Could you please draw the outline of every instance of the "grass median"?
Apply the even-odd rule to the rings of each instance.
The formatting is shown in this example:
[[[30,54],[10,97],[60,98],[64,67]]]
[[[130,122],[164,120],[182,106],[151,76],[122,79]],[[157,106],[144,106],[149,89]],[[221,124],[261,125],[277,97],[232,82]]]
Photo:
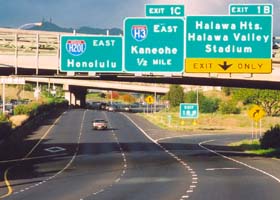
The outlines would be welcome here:
[[[253,129],[256,132],[264,132],[272,126],[280,123],[280,117],[264,117],[262,120],[261,126],[255,122],[251,120],[246,112],[239,114],[222,114],[218,113],[208,114],[201,113],[198,119],[181,119],[178,112],[169,112],[162,111],[155,113],[141,113],[140,115],[159,127],[163,129],[170,130],[189,132],[218,133],[246,133],[251,134]]]

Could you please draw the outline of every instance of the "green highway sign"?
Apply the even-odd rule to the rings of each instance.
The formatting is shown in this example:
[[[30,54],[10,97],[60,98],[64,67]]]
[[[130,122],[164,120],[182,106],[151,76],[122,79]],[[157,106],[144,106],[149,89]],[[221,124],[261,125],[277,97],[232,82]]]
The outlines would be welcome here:
[[[261,58],[271,58],[272,44],[272,16],[189,16],[187,19],[187,37],[186,41],[187,55],[188,58]]]
[[[184,64],[184,20],[181,18],[127,18],[124,22],[124,47],[125,51],[124,56],[125,61],[124,64],[126,72],[172,72],[182,72]]]
[[[193,119],[197,119],[199,115],[199,105],[194,103],[181,103],[180,106],[180,118]]]
[[[186,22],[186,49],[185,72],[196,73],[271,73],[272,69],[272,64],[271,60],[272,52],[272,16],[266,15],[253,16],[251,15],[232,15],[230,16],[188,16]]]
[[[272,15],[273,13],[273,5],[271,4],[230,4],[229,7],[229,11],[230,15]]]
[[[122,72],[123,61],[122,58],[122,37],[117,36],[62,36],[60,42],[60,56],[61,54],[60,63],[60,70],[66,72]]]
[[[146,4],[145,7],[145,12],[147,17],[184,17],[185,13],[184,12],[184,5],[168,5],[150,4]]]

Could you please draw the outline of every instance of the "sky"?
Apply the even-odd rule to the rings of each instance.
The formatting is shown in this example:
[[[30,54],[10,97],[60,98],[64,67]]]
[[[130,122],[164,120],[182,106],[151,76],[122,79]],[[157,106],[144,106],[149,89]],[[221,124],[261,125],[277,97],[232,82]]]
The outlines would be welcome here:
[[[24,24],[34,22],[39,22],[43,20],[49,21],[51,19],[53,23],[66,28],[78,28],[83,26],[87,26],[99,28],[122,28],[123,20],[127,17],[144,17],[144,4],[185,4],[185,13],[188,15],[226,15],[228,12],[228,5],[231,3],[272,3],[274,6],[274,34],[280,35],[280,0],[0,0],[0,27],[11,27],[16,28]]]

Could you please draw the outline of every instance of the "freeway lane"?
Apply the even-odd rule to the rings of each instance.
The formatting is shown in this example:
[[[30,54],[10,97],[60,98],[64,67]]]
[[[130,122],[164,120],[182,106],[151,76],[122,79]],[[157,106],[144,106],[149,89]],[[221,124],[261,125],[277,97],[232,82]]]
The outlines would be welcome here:
[[[201,200],[210,199],[221,200],[228,199],[226,200],[247,199],[261,200],[266,199],[275,200],[279,199],[280,191],[279,192],[280,180],[280,161],[269,158],[263,158],[242,153],[233,148],[226,147],[225,145],[231,142],[240,140],[251,136],[246,135],[226,135],[208,135],[179,137],[160,140],[159,141],[162,145],[184,160],[187,160],[196,171],[199,178],[199,184],[194,193],[192,194],[190,199]]]
[[[155,141],[140,130],[144,129],[151,137],[164,135],[161,130],[135,119],[134,117],[119,113],[75,109],[66,111],[54,124],[49,121],[28,137],[19,149],[25,153],[15,152],[0,161],[0,166],[2,179],[0,190],[1,199],[23,200],[54,200],[90,200],[94,199],[101,200],[122,200],[131,199],[140,200],[145,199],[176,200],[197,199],[210,200],[250,199],[279,199],[279,187],[280,161],[243,154],[232,148],[224,147],[226,143],[248,137],[247,135],[193,135],[170,138]],[[110,124],[110,129],[102,131],[93,131],[91,125],[91,121],[96,118],[106,118]]]
[[[95,161],[91,159],[87,159],[87,155],[93,148],[91,124],[90,117],[86,111],[80,110],[72,110],[65,113],[60,120],[51,131],[29,156],[31,158],[41,158],[24,161],[20,159],[16,165],[11,168],[8,175],[14,193],[5,199],[79,199],[92,191],[91,181],[96,180],[100,177],[101,180],[106,180],[111,184],[113,180],[120,172],[116,169],[120,168],[121,161],[119,155],[115,156],[111,155],[109,159],[105,157],[99,160]],[[109,145],[116,141],[108,134],[104,134],[103,140],[107,142],[107,151],[113,151],[117,150],[114,145]],[[81,165],[77,167],[75,161],[79,158]],[[95,163],[99,167],[99,171],[94,170]],[[102,181],[97,184],[102,187]],[[43,156],[56,156],[54,157],[45,157]],[[104,181],[104,184],[109,184]],[[93,174],[91,170],[93,168]],[[87,134],[82,133],[87,132]]]
[[[44,133],[38,131],[39,136],[45,136],[40,140],[33,135],[29,140],[36,138],[36,142],[32,141],[33,147],[26,145],[30,151],[23,157],[13,161],[7,161],[11,158],[6,158],[5,162],[1,164],[1,169],[5,171],[6,179],[1,182],[1,187],[0,191],[3,199],[11,199],[15,200],[24,199],[32,200],[63,199],[71,200],[78,199],[118,199],[122,200],[127,199],[160,199],[164,200],[177,199],[181,199],[186,197],[186,192],[190,187],[192,183],[192,177],[196,175],[194,171],[190,169],[186,162],[182,161],[177,157],[151,141],[140,131],[124,115],[117,113],[109,113],[96,111],[74,110],[69,110],[54,124],[52,129]],[[92,131],[91,122],[94,118],[106,118],[110,123],[110,129],[103,131]],[[10,189],[11,194],[7,193]],[[23,142],[31,142],[27,140]]]

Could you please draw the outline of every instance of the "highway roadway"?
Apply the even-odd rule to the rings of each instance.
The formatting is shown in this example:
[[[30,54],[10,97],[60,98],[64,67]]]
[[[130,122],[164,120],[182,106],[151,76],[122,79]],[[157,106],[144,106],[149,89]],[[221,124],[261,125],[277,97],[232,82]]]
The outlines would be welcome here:
[[[197,199],[209,200],[254,199],[266,199],[273,200],[279,199],[280,173],[280,161],[275,159],[258,157],[242,153],[233,148],[225,147],[226,143],[249,137],[245,135],[236,134],[216,135],[182,135],[175,137],[173,133],[169,135],[132,114],[76,109],[66,111],[60,115],[53,115],[42,121],[40,126],[36,130],[32,130],[22,142],[10,141],[9,146],[6,150],[1,148],[0,174],[1,178],[0,193],[0,199],[19,200],[96,200],[174,200]],[[96,118],[108,119],[110,126],[108,130],[92,130],[91,121]]]

